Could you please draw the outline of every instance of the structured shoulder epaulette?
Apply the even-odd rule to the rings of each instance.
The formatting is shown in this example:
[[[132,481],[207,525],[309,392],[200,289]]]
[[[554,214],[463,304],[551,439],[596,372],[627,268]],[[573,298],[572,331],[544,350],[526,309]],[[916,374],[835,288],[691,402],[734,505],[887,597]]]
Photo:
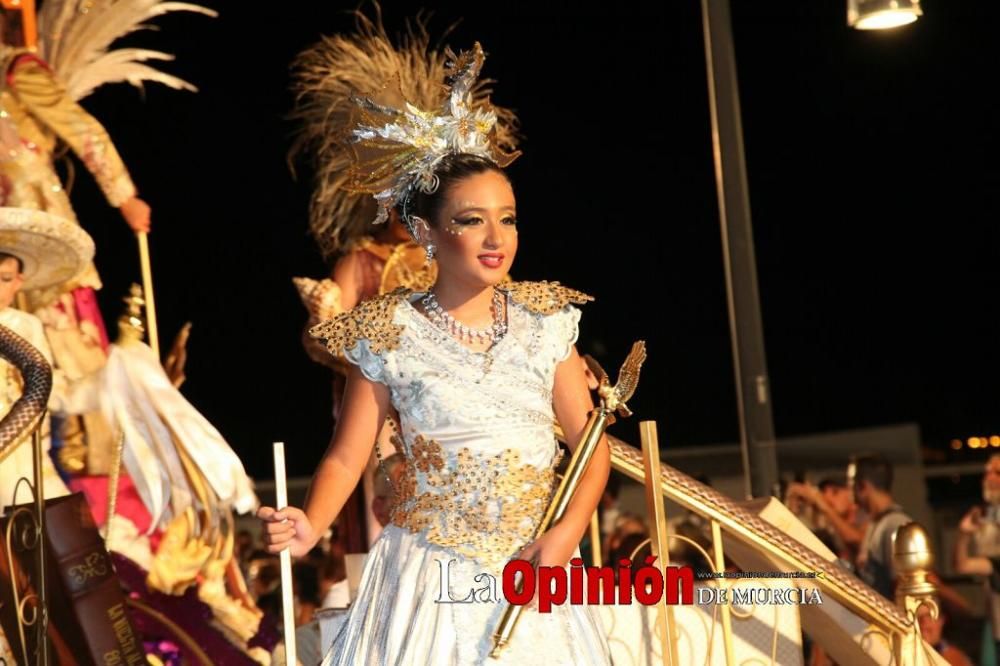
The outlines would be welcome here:
[[[510,294],[512,300],[532,312],[548,315],[559,311],[569,304],[582,304],[594,300],[593,297],[582,292],[563,286],[557,282],[540,281],[540,282],[521,281],[508,283],[499,287]]]
[[[376,354],[386,350],[393,350],[398,346],[400,337],[404,327],[393,323],[394,314],[397,306],[412,293],[409,289],[401,287],[385,294],[375,296],[360,303],[353,308],[311,328],[308,332],[312,337],[325,340],[327,348],[333,355],[342,356],[345,350],[354,347],[361,338],[367,340],[369,349]]]

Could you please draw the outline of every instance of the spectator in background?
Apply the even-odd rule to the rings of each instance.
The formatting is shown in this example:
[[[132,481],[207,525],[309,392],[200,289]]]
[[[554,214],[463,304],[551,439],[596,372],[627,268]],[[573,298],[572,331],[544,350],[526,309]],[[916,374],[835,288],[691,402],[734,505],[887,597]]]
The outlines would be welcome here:
[[[913,521],[895,501],[892,494],[893,467],[883,455],[860,455],[853,459],[848,468],[848,478],[853,489],[856,504],[870,516],[860,546],[856,563],[858,576],[874,589],[887,598],[892,599],[896,574],[893,561],[893,543],[898,528]]]
[[[612,566],[617,573],[622,560],[629,559],[634,562],[642,562],[645,557],[651,554],[652,550],[649,541],[649,536],[644,533],[637,533],[633,532],[618,540],[615,548],[609,552],[610,559],[607,565]],[[633,564],[633,572],[638,566]]]
[[[610,474],[599,504],[601,537],[604,540],[608,539],[614,530],[618,518],[621,514],[620,508],[618,504],[618,499],[622,480],[620,474]]]
[[[707,531],[707,525],[695,514],[691,514],[685,519],[675,524],[671,531],[676,537],[670,540],[671,563],[680,566],[690,566],[697,572],[703,572],[714,571],[714,564],[706,559],[704,552],[712,553],[712,543]]]
[[[859,523],[858,508],[854,501],[852,493],[845,480],[829,477],[814,485],[807,483],[791,483],[788,488],[786,501],[791,505],[798,501],[806,502],[819,514],[814,521],[813,528],[819,538],[851,569],[857,558],[859,549],[864,533],[864,526]]]
[[[249,566],[249,589],[259,609],[275,618],[281,618],[282,608],[280,590],[280,570],[278,558],[264,553],[264,557],[252,559]]]
[[[610,563],[616,562],[616,557],[623,549],[622,544],[626,537],[633,535],[640,535],[643,539],[648,537],[649,533],[647,526],[641,517],[630,513],[623,513],[618,515],[610,533],[604,543],[604,559]]]
[[[333,542],[321,570],[320,589],[322,601],[321,608],[347,608],[350,603],[349,585],[346,573],[346,562],[342,544]],[[378,488],[377,482],[374,487]]]
[[[1000,454],[993,454],[985,463],[982,485],[984,505],[978,505],[969,510],[960,522],[958,536],[955,544],[953,565],[956,573],[981,575],[987,577],[985,582],[989,622],[985,630],[987,634],[984,638],[984,653],[979,661],[984,664],[996,664],[1000,634],[1000,539]]]
[[[944,640],[942,633],[946,618],[944,611],[940,611],[937,618],[933,618],[929,609],[925,606],[921,606],[918,611],[918,620],[923,639],[929,644],[952,666],[972,666],[972,662],[962,650]]]
[[[294,563],[292,569],[295,604],[295,623],[297,627],[308,623],[313,620],[313,615],[320,606],[321,599],[319,595],[320,585],[318,566],[307,558]]]

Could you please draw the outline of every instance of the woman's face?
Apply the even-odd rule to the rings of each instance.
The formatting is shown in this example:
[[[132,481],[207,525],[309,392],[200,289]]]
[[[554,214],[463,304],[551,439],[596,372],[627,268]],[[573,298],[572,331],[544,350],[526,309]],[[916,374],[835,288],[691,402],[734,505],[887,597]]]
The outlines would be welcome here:
[[[508,274],[517,250],[518,239],[515,200],[511,185],[503,175],[494,171],[487,171],[466,178],[451,186],[439,216],[430,227],[430,238],[436,247],[439,275],[447,280],[465,283],[471,286],[484,287],[497,284]]]
[[[19,269],[18,260],[12,257],[8,257],[0,263],[0,310],[9,307],[14,303],[15,298],[23,283],[23,277]]]

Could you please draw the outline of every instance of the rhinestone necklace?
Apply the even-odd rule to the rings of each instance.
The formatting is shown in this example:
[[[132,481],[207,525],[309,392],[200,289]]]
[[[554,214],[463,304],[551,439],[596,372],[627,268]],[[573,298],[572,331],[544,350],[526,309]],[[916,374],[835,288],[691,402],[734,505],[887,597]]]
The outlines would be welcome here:
[[[442,308],[433,293],[429,291],[421,300],[430,321],[442,330],[447,332],[460,341],[466,341],[472,344],[487,343],[493,344],[500,340],[507,332],[507,324],[504,317],[502,296],[498,290],[494,289],[491,308],[494,322],[486,329],[473,329],[458,321]]]

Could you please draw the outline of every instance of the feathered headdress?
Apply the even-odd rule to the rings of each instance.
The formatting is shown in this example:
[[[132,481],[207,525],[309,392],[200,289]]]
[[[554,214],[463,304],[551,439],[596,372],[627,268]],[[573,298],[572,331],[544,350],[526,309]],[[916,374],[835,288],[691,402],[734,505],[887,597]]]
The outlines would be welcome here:
[[[402,203],[404,221],[409,223],[406,204],[416,190],[431,194],[439,187],[435,169],[446,156],[454,154],[470,154],[489,159],[502,167],[511,163],[521,153],[504,151],[500,144],[497,131],[498,117],[488,102],[477,105],[473,93],[485,56],[480,44],[476,43],[473,49],[457,56],[447,50],[448,97],[437,112],[422,109],[407,101],[402,109],[381,104],[370,97],[359,97],[354,100],[361,111],[360,121],[353,131],[353,159],[348,186],[352,191],[373,195],[378,205],[375,223],[385,223],[392,208]]]
[[[145,81],[154,81],[176,89],[196,91],[194,86],[180,78],[161,71],[146,63],[152,61],[170,61],[174,56],[159,51],[133,47],[111,48],[115,41],[135,31],[153,28],[144,21],[176,11],[194,12],[212,17],[218,16],[215,11],[195,4],[157,0],[50,0],[43,3],[38,18],[39,54],[57,74],[72,99],[80,100],[105,83],[126,82],[141,88]]]
[[[490,158],[506,164],[517,155],[511,152],[516,146],[516,117],[512,111],[489,104],[490,80],[476,80],[484,57],[477,47],[478,57],[455,59],[449,51],[431,47],[425,24],[418,19],[394,46],[377,16],[375,21],[358,12],[356,34],[329,36],[299,56],[294,64],[296,108],[292,115],[303,124],[291,154],[309,150],[315,155],[316,187],[311,201],[310,228],[324,256],[330,256],[371,229],[372,221],[383,223],[408,186],[425,176],[442,156],[460,146],[480,155],[480,146],[491,145]]]

